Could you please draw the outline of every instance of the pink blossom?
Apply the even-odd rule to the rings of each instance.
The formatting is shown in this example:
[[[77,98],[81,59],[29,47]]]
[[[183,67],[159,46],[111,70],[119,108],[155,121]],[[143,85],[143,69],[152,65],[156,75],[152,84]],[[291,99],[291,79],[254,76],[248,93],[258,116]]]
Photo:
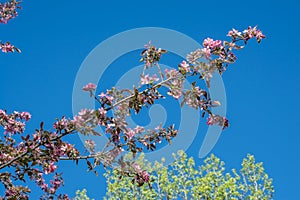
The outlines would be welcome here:
[[[0,45],[0,47],[2,50],[2,52],[6,53],[10,52],[14,52],[14,46],[12,45],[8,42],[7,42],[4,44]]]
[[[57,180],[51,180],[50,182],[53,186],[53,187],[57,189],[61,184],[61,181]]]
[[[57,166],[55,165],[53,164],[55,163],[50,163],[50,167],[49,170],[50,168],[50,173],[54,172],[56,170]]]
[[[28,112],[21,112],[20,114],[20,118],[25,120],[26,121],[30,120],[31,118],[31,114]]]
[[[94,117],[94,110],[90,109],[82,109],[78,114],[82,117],[84,121],[90,121],[88,120]]]
[[[106,93],[105,95],[102,91],[101,94],[97,95],[101,98],[104,97],[106,97]]]
[[[244,35],[244,40],[246,41],[250,39],[251,38],[257,37],[256,38],[258,43],[259,41],[260,43],[261,39],[265,38],[265,34],[264,36],[263,34],[259,29],[258,31],[257,26],[253,27],[253,29],[250,25],[246,30],[243,31]]]
[[[241,32],[240,32],[237,30],[233,28],[233,29],[228,32],[227,36],[230,36],[234,38],[241,36]]]
[[[139,165],[140,164],[135,163],[132,165],[137,172],[140,172],[141,170],[141,169]]]
[[[85,148],[92,152],[94,151],[96,145],[94,141],[92,140],[85,140]]]
[[[245,39],[247,40],[251,38],[255,37],[255,34],[257,30],[257,27],[256,26],[252,28],[250,25],[247,30],[246,28],[243,32],[245,35]]]
[[[219,115],[210,115],[207,122],[208,125],[218,125],[222,127],[223,129],[223,130],[229,126],[228,119],[225,117],[223,117]]]
[[[2,118],[6,118],[7,117],[6,112],[0,109],[0,120]]]
[[[5,3],[4,4],[0,3],[0,23],[4,23],[5,24],[11,19],[15,18],[18,14],[16,9],[19,8],[17,5],[19,2],[14,1],[10,1]]]
[[[262,41],[260,40],[266,37],[262,32],[263,31],[257,30],[256,29],[255,35],[258,42]]]
[[[211,55],[211,52],[209,48],[205,48],[201,49],[201,50],[203,54],[206,59],[209,59]]]
[[[114,97],[109,95],[106,95],[107,100],[110,102],[112,102],[114,99]]]
[[[98,110],[100,114],[100,115],[105,116],[107,112],[102,106],[99,110],[98,108]]]
[[[150,79],[148,74],[144,76],[143,74],[141,77],[141,83],[142,85],[147,84],[151,83],[150,82]]]
[[[97,86],[96,85],[92,83],[89,83],[83,87],[83,90],[86,91],[91,91],[95,90]]]
[[[221,40],[217,40],[213,42],[211,46],[212,49],[214,49],[221,46],[222,45],[222,41]]]
[[[183,61],[178,65],[183,69],[184,69],[185,72],[190,72],[190,68],[189,64],[185,61]]]
[[[136,126],[134,129],[134,132],[136,132],[136,134],[140,134],[145,131],[144,127],[140,126]]]
[[[169,78],[177,77],[179,73],[176,69],[170,69],[172,70],[165,69],[164,71],[166,74],[168,79]]]
[[[53,164],[55,163],[51,162],[49,165],[47,164],[45,169],[44,170],[45,174],[47,174],[52,173],[56,170],[57,166]]]
[[[101,99],[105,99],[108,100],[111,104],[114,99],[114,97],[109,94],[108,95],[108,91],[106,94],[102,92],[98,95]]]
[[[136,132],[129,128],[128,131],[125,132],[126,137],[127,135],[128,140],[132,139],[136,134]]]
[[[45,191],[48,187],[48,184],[44,183],[40,186],[41,188],[42,189]]]
[[[49,191],[50,194],[54,194],[56,191],[57,190],[53,187],[51,187]]]
[[[158,81],[159,79],[155,73],[152,77],[152,81]]]
[[[222,41],[220,40],[215,40],[214,42],[214,40],[210,38],[206,38],[203,43],[203,46],[210,49],[214,50],[216,48],[221,47],[222,43]]]
[[[172,96],[177,100],[181,97],[182,93],[180,92],[176,93],[173,93]]]
[[[67,128],[68,123],[67,118],[66,120],[64,116],[62,119],[54,123],[53,128],[57,129],[58,130],[62,130],[66,128]]]
[[[151,78],[151,75],[150,77],[148,73],[147,75],[141,75],[141,84],[143,85],[152,83],[159,80],[159,79],[155,73]]]
[[[19,133],[23,133],[25,129],[25,124],[21,122],[15,121],[11,119],[8,119],[7,121],[8,123],[4,126],[5,132],[3,133],[10,133],[14,134]]]
[[[203,42],[203,46],[206,47],[211,47],[209,46],[213,43],[213,39],[209,38],[206,38]]]
[[[144,170],[141,174],[142,178],[144,181],[145,182],[149,182],[150,178],[149,174],[145,171]]]

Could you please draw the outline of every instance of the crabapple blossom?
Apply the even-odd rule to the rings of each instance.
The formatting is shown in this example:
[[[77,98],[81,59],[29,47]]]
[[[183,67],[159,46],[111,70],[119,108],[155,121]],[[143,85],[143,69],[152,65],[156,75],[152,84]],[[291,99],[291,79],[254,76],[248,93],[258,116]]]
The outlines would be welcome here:
[[[53,164],[55,163],[52,162],[51,163],[44,166],[44,170],[45,174],[47,174],[52,173],[56,170],[57,166]]]
[[[4,127],[5,132],[3,133],[8,134],[12,134],[23,133],[25,129],[25,125],[24,121],[26,121],[30,120],[31,116],[28,112],[22,112],[20,113],[15,111],[15,112],[9,115],[3,110],[0,109],[0,125]]]
[[[233,29],[228,32],[227,36],[229,36],[235,39],[236,38],[241,37],[242,33],[237,30],[233,28]]]
[[[83,90],[86,91],[92,91],[96,89],[96,85],[92,83],[88,83],[87,85],[83,87]]]
[[[85,140],[85,148],[91,152],[94,152],[95,151],[95,147],[96,145],[94,141],[92,140]]]
[[[130,140],[135,136],[136,132],[133,130],[129,128],[127,132],[125,132],[125,136],[126,135],[128,140]]]
[[[202,51],[203,54],[206,59],[209,59],[211,56],[211,50],[208,48],[203,48]]]
[[[86,161],[89,171],[97,172],[95,168],[101,164],[111,167],[116,162],[121,175],[132,177],[134,182],[141,186],[145,183],[151,184],[150,177],[147,171],[143,170],[138,164],[130,162],[124,162],[120,155],[122,151],[128,151],[134,155],[145,150],[155,150],[158,144],[164,140],[169,143],[179,134],[174,124],[166,127],[159,126],[151,131],[139,126],[131,129],[126,120],[126,116],[139,113],[142,108],[152,106],[156,100],[165,98],[164,91],[160,91],[161,86],[168,89],[167,94],[174,97],[177,101],[181,97],[181,106],[186,105],[202,111],[202,117],[208,116],[207,125],[219,125],[224,129],[229,126],[227,118],[213,113],[212,107],[220,106],[220,102],[211,98],[208,92],[199,86],[198,82],[204,80],[209,88],[210,80],[215,72],[223,73],[230,64],[234,63],[237,58],[232,51],[244,48],[237,42],[246,42],[253,37],[259,42],[265,37],[257,27],[245,29],[242,33],[234,29],[226,34],[232,38],[230,42],[206,38],[203,42],[204,48],[200,48],[187,55],[186,61],[182,61],[178,66],[178,69],[166,69],[163,74],[160,69],[159,64],[162,55],[167,51],[149,44],[145,46],[145,50],[141,54],[141,62],[144,62],[144,70],[141,74],[141,85],[132,89],[118,89],[113,87],[105,93],[95,94],[96,85],[90,82],[82,88],[101,105],[98,109],[83,109],[71,119],[62,117],[54,122],[51,130],[45,130],[43,122],[34,133],[25,135],[24,132],[26,123],[32,118],[29,112],[14,112],[10,114],[0,108],[0,126],[4,128],[3,140],[0,140],[0,171],[9,168],[13,173],[0,172],[0,181],[5,187],[5,199],[14,196],[18,198],[28,199],[29,188],[16,185],[15,180],[25,181],[25,176],[34,181],[45,193],[45,199],[54,197],[58,188],[63,185],[63,180],[58,171],[57,161],[62,160],[73,160],[77,163],[80,159]],[[91,140],[85,140],[85,148],[89,152],[80,152],[75,146],[63,140],[67,136],[77,133],[85,135],[102,136],[94,130],[98,127],[104,128],[108,141],[106,147],[101,151],[95,153],[95,142]],[[0,4],[0,12],[3,22],[7,21],[17,15],[12,10],[18,7],[15,0],[10,4]],[[3,52],[12,52],[17,49],[9,43],[0,43],[0,47]],[[190,90],[182,87],[187,77],[195,77],[196,81],[192,83]],[[160,75],[160,80],[155,74],[151,76],[144,73],[150,67],[156,67]],[[47,182],[45,175],[55,174],[53,179]],[[58,195],[58,199],[68,199],[68,195]],[[147,85],[146,90],[143,85]]]
[[[246,42],[250,39],[255,37],[257,41],[258,42],[262,41],[260,40],[266,37],[261,31],[257,29],[257,26],[253,27],[253,29],[250,25],[248,28],[243,31],[243,33],[242,33],[235,29],[232,29],[232,30],[228,32],[227,36],[229,36],[233,38],[234,40],[239,39],[241,39],[245,41]]]
[[[197,59],[198,61],[199,57],[200,59],[203,51],[201,49],[197,49],[194,51],[189,53],[186,58],[187,58],[187,61],[192,64],[197,64]]]
[[[161,58],[162,54],[166,53],[167,51],[160,48],[157,49],[155,46],[151,45],[151,42],[147,43],[149,44],[144,45],[145,49],[142,53],[141,52],[142,57],[140,61],[145,63],[145,66],[146,68],[151,67],[154,65],[157,65]]]
[[[114,99],[114,97],[109,94],[109,92],[104,93],[102,92],[97,96],[101,98],[99,99],[100,101],[105,103],[106,101],[110,103],[111,104]]]
[[[98,109],[100,114],[100,115],[105,116],[107,112],[104,108],[100,108]]]
[[[148,74],[146,75],[144,75],[142,73],[141,78],[141,84],[143,85],[153,83],[156,81],[160,80],[159,79],[155,73],[152,77]]]
[[[134,129],[134,132],[136,132],[136,134],[140,134],[145,131],[144,127],[140,126],[137,125]]]
[[[136,174],[134,180],[139,184],[137,185],[142,185],[145,183],[143,182],[148,182],[150,181],[150,177],[148,173],[144,170],[143,171],[138,163],[133,163],[132,165],[134,170]]]
[[[179,65],[179,67],[183,69],[186,73],[191,71],[189,65],[186,61],[182,61]]]
[[[179,78],[178,77],[180,73],[175,69],[170,69],[172,70],[165,69],[165,74],[169,81],[168,81],[163,84],[169,88],[168,95],[172,96],[176,99],[179,99],[181,97],[182,93],[183,86],[184,80],[184,78],[183,77]]]
[[[83,87],[84,92],[85,91],[87,91],[91,94],[89,95],[92,96],[92,92],[96,89],[97,86],[96,85],[92,83],[89,83]]]
[[[2,51],[2,52],[6,53],[10,52],[14,52],[14,46],[12,45],[8,42],[4,43],[6,44],[0,45],[0,47]]]
[[[15,0],[12,0],[5,3],[1,3],[0,1],[0,23],[2,23],[7,24],[9,20],[13,19],[14,18],[18,15],[17,9],[20,9],[19,2]],[[6,53],[10,52],[14,52],[16,51],[20,53],[22,51],[16,47],[9,42],[2,43],[4,42],[0,41],[0,48],[2,52]]]
[[[17,17],[18,14],[17,9],[18,9],[21,7],[17,4],[21,3],[15,0],[13,0],[4,3],[0,3],[0,23],[4,23],[5,24],[10,20],[16,17]]]
[[[208,118],[207,123],[209,125],[218,125],[222,127],[224,128],[222,129],[226,129],[229,125],[228,120],[226,117],[224,117],[217,115],[212,115]]]
[[[203,46],[206,48],[213,50],[222,46],[222,41],[220,40],[214,40],[210,38],[206,38],[203,43]]]

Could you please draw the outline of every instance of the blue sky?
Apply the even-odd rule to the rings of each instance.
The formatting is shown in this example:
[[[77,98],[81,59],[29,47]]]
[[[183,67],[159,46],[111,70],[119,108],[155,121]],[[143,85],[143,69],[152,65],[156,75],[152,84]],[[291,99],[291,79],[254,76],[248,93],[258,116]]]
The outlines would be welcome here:
[[[267,173],[274,179],[275,199],[300,199],[299,188],[300,148],[298,144],[300,137],[298,128],[300,121],[298,114],[300,110],[299,102],[300,98],[299,92],[300,62],[299,50],[300,44],[298,37],[300,33],[299,22],[300,17],[299,10],[300,3],[296,0],[255,2],[245,1],[183,1],[95,1],[53,1],[24,1],[19,16],[7,25],[1,25],[1,41],[10,41],[22,50],[22,54],[0,54],[0,108],[10,111],[18,110],[31,112],[33,117],[27,128],[30,133],[42,120],[50,128],[55,118],[63,115],[72,117],[72,92],[76,74],[81,64],[91,50],[107,38],[123,31],[140,27],[162,27],[179,31],[200,42],[207,37],[218,39],[228,39],[224,37],[231,28],[243,29],[250,25],[258,25],[267,37],[260,45],[250,42],[246,49],[238,52],[238,59],[223,76],[227,98],[227,114],[232,126],[224,132],[212,152],[224,160],[228,168],[239,168],[243,157],[248,153],[253,153],[258,161],[263,161]],[[62,162],[59,167],[64,172],[65,186],[62,191],[72,194],[77,189],[86,188],[91,197],[98,199],[105,193],[105,181],[103,177],[95,177],[93,173],[87,174],[84,165],[75,166],[72,162]],[[195,140],[187,152],[194,157],[198,156],[199,141]],[[135,56],[130,55],[122,62],[135,65],[137,61],[128,59]],[[80,138],[72,137],[70,141],[81,147]],[[107,75],[113,77],[114,70],[118,71],[120,66],[115,65]],[[103,85],[111,85],[108,77]],[[32,192],[37,196],[39,190]]]

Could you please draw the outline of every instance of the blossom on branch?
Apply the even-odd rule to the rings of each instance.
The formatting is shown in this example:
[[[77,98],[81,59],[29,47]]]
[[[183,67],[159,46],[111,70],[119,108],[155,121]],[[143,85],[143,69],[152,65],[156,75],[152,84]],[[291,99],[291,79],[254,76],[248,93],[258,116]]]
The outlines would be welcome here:
[[[141,74],[141,85],[132,89],[124,89],[120,90],[114,87],[98,95],[94,94],[97,86],[91,82],[82,88],[100,104],[98,109],[82,109],[72,120],[63,116],[54,123],[51,130],[45,130],[43,122],[31,135],[24,133],[26,123],[32,118],[29,112],[14,112],[10,114],[0,108],[0,125],[4,130],[3,139],[0,140],[0,170],[10,168],[11,173],[0,172],[0,181],[5,187],[5,198],[15,197],[21,199],[26,199],[30,190],[26,187],[16,185],[15,181],[25,181],[25,176],[34,181],[45,193],[45,199],[53,198],[55,195],[60,199],[69,199],[66,195],[56,195],[57,188],[63,185],[63,180],[60,174],[56,173],[51,181],[47,183],[44,176],[57,172],[58,160],[74,160],[77,164],[79,160],[85,160],[89,170],[97,173],[95,168],[101,164],[111,167],[116,163],[120,170],[121,176],[130,176],[138,186],[151,182],[149,173],[133,162],[124,162],[120,155],[122,151],[130,151],[134,158],[137,153],[148,150],[152,151],[156,149],[158,144],[165,140],[170,144],[179,133],[174,124],[166,127],[159,126],[151,131],[139,126],[130,128],[126,119],[128,115],[139,113],[141,109],[153,105],[156,100],[165,98],[164,93],[181,100],[181,106],[187,105],[200,111],[203,117],[208,115],[207,124],[220,126],[224,129],[230,126],[226,117],[214,114],[212,108],[221,105],[219,101],[210,98],[209,92],[199,86],[198,82],[204,80],[209,88],[210,80],[215,72],[222,74],[227,69],[228,65],[234,63],[237,58],[232,51],[244,48],[239,43],[245,45],[250,38],[255,38],[258,42],[265,37],[257,27],[245,29],[242,33],[234,29],[227,34],[231,37],[231,41],[224,41],[207,38],[203,41],[204,48],[200,48],[188,54],[186,60],[178,64],[178,69],[166,69],[163,74],[158,63],[166,51],[149,44],[143,52],[141,61],[145,63],[144,70]],[[94,130],[99,127],[103,127],[109,140],[103,151],[95,152],[95,142],[91,140],[85,140],[85,148],[89,151],[79,152],[74,145],[63,140],[66,136],[78,133],[85,135],[102,136]],[[0,41],[0,46],[3,52],[12,52],[17,49],[8,42],[3,45]],[[155,75],[144,74],[145,70],[156,65],[160,78]],[[188,77],[196,78],[189,89],[183,88],[183,84]],[[167,87],[168,92],[161,91],[160,87]]]
[[[4,23],[5,24],[10,20],[16,17],[17,17],[18,14],[17,9],[21,9],[20,8],[19,4],[21,3],[15,0],[11,0],[5,3],[0,3],[0,23]]]

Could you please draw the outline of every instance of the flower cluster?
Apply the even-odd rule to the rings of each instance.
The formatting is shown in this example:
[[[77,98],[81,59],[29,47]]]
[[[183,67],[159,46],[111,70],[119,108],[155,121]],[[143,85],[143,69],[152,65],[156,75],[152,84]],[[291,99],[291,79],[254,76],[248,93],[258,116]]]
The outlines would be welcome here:
[[[210,38],[206,38],[203,42],[203,46],[207,49],[214,50],[218,48],[222,47],[222,41],[220,40],[214,40]]]
[[[135,163],[131,166],[133,166],[134,170],[136,173],[136,174],[133,180],[137,182],[138,186],[142,186],[143,184],[148,182],[150,181],[150,177],[148,173],[146,172],[148,171],[142,170],[141,171],[141,167],[136,163]]]
[[[148,74],[146,75],[144,75],[142,73],[141,78],[141,84],[144,85],[154,83],[154,82],[159,80],[159,79],[155,73],[152,77]]]
[[[261,31],[257,29],[257,26],[253,27],[253,29],[250,25],[247,30],[246,28],[242,33],[235,29],[230,30],[227,35],[228,36],[232,37],[233,40],[241,39],[242,40],[246,43],[249,39],[253,38],[257,38],[256,39],[258,43],[263,39],[266,37]]]
[[[85,143],[85,147],[89,152],[94,153],[95,151],[95,147],[96,145],[94,141],[92,140],[86,140]]]
[[[35,132],[32,136],[28,135],[22,136],[25,128],[25,122],[29,121],[31,117],[30,113],[26,112],[14,112],[8,115],[5,110],[0,110],[0,125],[5,129],[4,140],[1,140],[0,151],[0,170],[10,167],[11,169],[11,173],[0,172],[0,182],[5,186],[5,198],[10,199],[13,195],[19,199],[28,199],[27,194],[31,191],[26,187],[18,186],[13,183],[13,181],[18,180],[25,181],[26,174],[29,178],[29,179],[35,181],[38,186],[46,193],[50,195],[56,193],[56,191],[62,183],[62,179],[57,176],[50,182],[52,186],[48,186],[43,175],[53,174],[57,169],[57,161],[63,156],[73,159],[79,155],[79,151],[73,147],[75,146],[61,140],[63,136],[71,134],[75,132],[74,125],[71,120],[67,121],[64,117],[53,124],[55,131],[51,132],[43,130],[43,123],[41,123],[40,129]],[[14,138],[18,135],[16,133],[20,134],[20,138]]]
[[[115,98],[111,95],[112,93],[112,91],[108,91],[105,93],[102,92],[98,95],[99,99],[99,100],[102,106],[106,105],[104,104],[112,105],[112,103],[114,99]]]
[[[217,70],[221,75],[227,69],[228,65],[234,63],[237,58],[232,51],[233,49],[238,50],[242,49],[247,43],[249,39],[254,38],[259,42],[265,37],[260,30],[257,29],[257,27],[252,28],[250,27],[242,32],[237,31],[239,30],[233,29],[226,34],[231,37],[232,41],[228,41],[214,40],[210,38],[206,38],[203,42],[204,48],[196,50],[187,55],[187,61],[189,62],[189,66],[192,70],[194,76],[196,75],[200,75],[200,77],[206,81],[208,87],[210,87],[210,79],[212,78],[212,74]],[[186,75],[186,74],[181,71],[182,75]],[[243,41],[243,45],[238,44]]]
[[[86,91],[90,92],[90,96],[92,96],[92,92],[96,89],[96,85],[92,83],[88,83],[87,85],[83,87],[83,90]]]
[[[17,14],[17,9],[20,9],[19,3],[21,3],[14,0],[12,0],[5,3],[0,3],[0,23],[4,23],[5,24],[10,20],[16,17],[18,13]],[[22,51],[16,47],[9,42],[2,43],[4,42],[0,41],[0,48],[2,52],[6,53],[11,52],[15,52],[15,51],[19,53]]]
[[[182,74],[186,73],[191,72],[190,66],[186,61],[182,61],[178,66],[179,70]]]
[[[192,89],[190,90],[188,90],[183,93],[184,95],[184,97],[183,102],[189,106],[193,108],[197,109],[200,107],[202,111],[204,107],[204,105],[208,102],[208,98],[207,93],[206,91],[201,89],[197,86],[192,85]]]
[[[8,42],[7,42],[3,44],[0,42],[0,48],[2,51],[2,52],[6,53],[10,52],[14,52],[14,46],[12,45]]]
[[[208,126],[209,125],[218,125],[224,128],[223,129],[223,130],[225,129],[229,126],[228,119],[225,117],[224,117],[217,115],[215,115],[211,114],[207,121]]]
[[[132,183],[136,183],[138,187],[139,187],[145,184],[146,183],[148,183],[150,187],[150,177],[149,173],[145,170],[142,169],[141,165],[134,161],[129,161],[131,159],[130,157],[128,161],[128,154],[126,157],[126,159],[123,158],[119,161],[120,167],[114,169],[120,177],[121,178],[124,176],[129,177],[133,177],[132,182]]]
[[[53,128],[59,131],[66,130],[66,131],[70,131],[74,128],[75,124],[74,121],[71,121],[67,119],[63,116],[63,117],[53,124]]]
[[[6,112],[6,111],[0,109],[0,125],[4,127],[5,132],[3,133],[14,134],[19,133],[23,133],[25,128],[25,124],[24,121],[29,121],[31,117],[30,113],[26,112],[22,112],[20,113],[15,111],[15,112],[9,115]]]
[[[77,131],[84,135],[92,134],[97,135],[98,133],[94,131],[95,127],[102,123],[99,120],[99,119],[96,114],[96,111],[91,109],[83,109],[78,113],[79,114],[75,116],[73,121],[75,125]]]
[[[21,3],[16,1],[17,0],[12,0],[5,3],[0,3],[0,23],[4,23],[5,24],[10,20],[16,17],[17,17],[18,14],[17,9],[20,9],[20,7],[21,6],[17,5]]]
[[[185,80],[184,77],[179,77],[180,72],[175,69],[170,69],[172,70],[165,69],[165,72],[167,79],[163,85],[169,88],[168,95],[172,96],[176,99],[178,99],[181,97],[183,88],[184,80]],[[188,67],[185,66],[186,67],[182,69],[184,70],[188,70]]]
[[[148,67],[152,67],[152,65],[156,65],[159,62],[162,55],[163,54],[167,52],[167,51],[160,48],[158,48],[158,49],[149,42],[149,44],[145,45],[145,50],[141,52],[142,57],[140,61],[145,63],[145,66]]]
[[[210,38],[205,39],[203,43],[204,48],[196,50],[187,55],[187,61],[183,61],[178,65],[178,69],[166,69],[162,74],[158,64],[162,54],[166,51],[149,44],[143,52],[141,61],[145,63],[145,67],[141,75],[141,85],[137,88],[119,90],[115,88],[96,94],[96,84],[90,83],[84,86],[83,90],[89,93],[101,106],[96,109],[83,109],[72,119],[62,118],[57,120],[53,125],[53,131],[44,130],[43,122],[32,135],[22,135],[25,129],[25,124],[32,116],[27,112],[15,112],[8,115],[5,110],[0,110],[0,124],[4,129],[4,140],[0,139],[0,170],[10,167],[12,173],[0,172],[0,182],[5,186],[5,198],[16,197],[20,199],[28,199],[27,194],[31,191],[26,187],[14,185],[14,181],[20,180],[24,182],[26,175],[37,184],[46,194],[45,199],[53,198],[58,188],[63,184],[63,180],[57,172],[57,161],[62,160],[73,160],[77,162],[81,159],[86,160],[89,171],[91,171],[101,163],[105,166],[112,166],[116,161],[121,167],[121,174],[134,177],[133,181],[140,186],[150,182],[149,174],[138,165],[134,163],[125,163],[117,159],[121,152],[126,150],[132,153],[134,157],[145,149],[150,150],[155,150],[158,144],[164,140],[171,144],[172,139],[179,134],[174,125],[163,128],[161,125],[151,131],[139,126],[132,128],[127,125],[126,116],[133,113],[138,114],[142,108],[153,105],[156,100],[165,98],[159,89],[163,86],[168,88],[167,94],[172,96],[176,99],[182,98],[181,107],[185,104],[201,111],[203,117],[208,114],[207,125],[219,125],[224,129],[229,126],[227,118],[212,113],[211,108],[220,105],[219,101],[211,99],[208,92],[197,85],[197,81],[205,79],[208,89],[210,85],[210,80],[215,72],[223,73],[229,64],[235,62],[236,58],[232,51],[242,49],[238,42],[242,41],[245,45],[250,38],[255,38],[259,42],[265,37],[257,27],[245,29],[242,33],[234,29],[227,34],[233,41],[214,40]],[[95,142],[91,140],[85,140],[85,147],[89,152],[81,153],[71,144],[63,141],[63,137],[79,132],[84,135],[102,136],[94,128],[104,127],[109,140],[103,151],[95,152]],[[154,65],[157,67],[160,75],[161,83],[157,76],[144,75],[145,70]],[[200,77],[192,84],[191,89],[183,89],[183,83],[189,77]],[[0,47],[3,52],[12,52],[17,49],[9,43],[2,44],[0,41]],[[1,17],[8,16],[8,5],[0,4]],[[56,173],[53,179],[47,184],[44,175]],[[68,199],[67,195],[60,195],[58,199]],[[93,159],[94,164],[88,160]],[[21,137],[16,139],[12,137]]]

